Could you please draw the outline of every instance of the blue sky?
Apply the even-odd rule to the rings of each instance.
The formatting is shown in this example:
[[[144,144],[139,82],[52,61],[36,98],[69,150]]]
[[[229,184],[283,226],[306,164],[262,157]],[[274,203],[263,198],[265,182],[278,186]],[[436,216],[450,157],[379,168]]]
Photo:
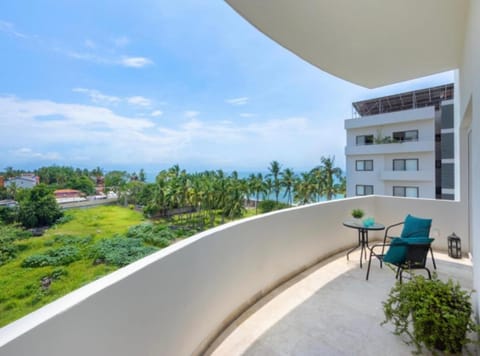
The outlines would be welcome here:
[[[337,164],[343,168],[345,139],[343,120],[352,116],[351,102],[403,91],[447,83],[454,80],[451,72],[387,87],[369,90],[338,79],[308,64],[269,39],[249,24],[222,1],[174,1],[152,0],[122,1],[76,1],[41,0],[37,1],[0,1],[0,169],[9,166],[27,169],[53,164],[79,167],[134,170],[143,167],[150,171],[157,171],[177,163],[189,170],[217,169],[247,171],[264,171],[272,159],[298,171],[310,169],[319,164],[321,156],[335,155]]]

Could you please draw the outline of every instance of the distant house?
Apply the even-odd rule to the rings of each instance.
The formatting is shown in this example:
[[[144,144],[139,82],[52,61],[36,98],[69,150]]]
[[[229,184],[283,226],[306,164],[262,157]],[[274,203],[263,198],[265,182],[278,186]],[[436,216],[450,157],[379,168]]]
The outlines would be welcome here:
[[[4,177],[3,176],[0,176],[0,189],[2,186],[3,188],[5,184]]]
[[[57,199],[60,198],[78,198],[82,196],[82,192],[78,190],[70,189],[60,189],[54,191],[54,194]]]
[[[85,201],[87,199],[82,195],[84,195],[81,191],[72,189],[61,189],[54,191],[54,194],[58,204],[65,203],[81,201]]]
[[[6,207],[10,208],[17,207],[18,205],[18,204],[15,200],[9,199],[5,200],[0,200],[0,207]]]
[[[8,187],[14,184],[18,188],[32,188],[39,184],[39,177],[33,174],[22,174],[22,175],[5,180],[4,187]]]

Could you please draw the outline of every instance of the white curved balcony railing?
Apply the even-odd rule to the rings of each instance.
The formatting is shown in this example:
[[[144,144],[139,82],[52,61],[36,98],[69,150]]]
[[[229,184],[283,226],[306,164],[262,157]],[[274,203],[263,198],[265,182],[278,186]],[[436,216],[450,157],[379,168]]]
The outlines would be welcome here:
[[[274,287],[309,266],[337,252],[353,246],[356,241],[355,232],[342,226],[342,221],[349,217],[352,208],[361,208],[378,221],[388,224],[402,220],[406,213],[433,218],[433,234],[437,236],[434,247],[446,249],[446,236],[453,231],[462,237],[467,237],[466,207],[459,202],[371,196],[333,201],[289,209],[228,224],[199,234],[147,257],[83,287],[0,330],[0,355],[46,355],[50,356],[79,355],[181,355],[200,354],[219,333],[243,310]],[[468,252],[468,240],[463,238],[462,249]]]

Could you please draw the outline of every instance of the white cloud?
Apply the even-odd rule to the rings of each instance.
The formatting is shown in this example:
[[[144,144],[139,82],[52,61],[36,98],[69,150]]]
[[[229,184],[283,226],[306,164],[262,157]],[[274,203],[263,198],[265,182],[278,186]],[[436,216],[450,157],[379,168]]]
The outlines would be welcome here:
[[[122,100],[118,97],[104,94],[97,90],[92,89],[80,88],[75,88],[71,90],[75,92],[83,93],[89,96],[93,103],[100,104],[104,104],[108,105],[115,104],[119,103]]]
[[[145,67],[145,66],[153,64],[153,61],[145,57],[124,57],[118,62],[122,65],[128,67],[138,68]]]
[[[105,57],[99,56],[93,53],[80,52],[76,51],[69,51],[71,50],[66,51],[60,48],[55,48],[56,51],[65,55],[71,58],[84,61],[102,64],[108,64],[110,65],[115,63],[115,62]]]
[[[158,117],[163,115],[163,112],[160,110],[157,110],[153,111],[150,115],[153,117]]]
[[[256,116],[255,114],[251,113],[240,113],[239,116],[241,117],[248,118]]]
[[[96,43],[93,41],[89,39],[86,39],[84,42],[84,46],[88,48],[92,49],[96,48]]]
[[[201,112],[189,110],[184,112],[184,116],[187,118],[193,118],[197,117],[200,113]]]
[[[237,97],[239,98],[226,99],[225,102],[232,105],[237,106],[239,106],[244,105],[248,103],[249,99],[248,97]]]
[[[125,36],[121,36],[113,39],[113,42],[116,47],[123,47],[127,46],[130,42],[130,40],[129,38]]]
[[[182,165],[190,163],[208,168],[254,169],[265,166],[274,158],[289,166],[296,161],[311,167],[317,164],[320,155],[342,152],[344,144],[338,137],[344,137],[343,127],[337,123],[330,125],[303,117],[280,118],[255,122],[224,119],[215,121],[197,118],[198,112],[189,111],[191,117],[185,122],[180,122],[156,124],[152,119],[130,117],[118,114],[107,108],[97,106],[60,103],[47,100],[25,100],[14,97],[0,97],[0,131],[2,135],[0,142],[0,152],[8,152],[4,164],[13,165],[20,162],[29,162],[33,165],[48,163],[90,165],[102,164],[127,166],[133,163],[145,165],[172,164],[179,161]]]
[[[0,31],[19,38],[25,39],[29,37],[29,36],[16,30],[14,24],[11,23],[6,21],[0,20]]]
[[[52,152],[42,153],[33,151],[31,148],[23,147],[18,149],[12,150],[9,151],[9,154],[19,159],[34,159],[54,161],[58,161],[61,157],[59,153],[57,152]]]
[[[142,106],[146,107],[151,105],[151,100],[141,96],[134,96],[126,98],[127,102],[132,105]]]

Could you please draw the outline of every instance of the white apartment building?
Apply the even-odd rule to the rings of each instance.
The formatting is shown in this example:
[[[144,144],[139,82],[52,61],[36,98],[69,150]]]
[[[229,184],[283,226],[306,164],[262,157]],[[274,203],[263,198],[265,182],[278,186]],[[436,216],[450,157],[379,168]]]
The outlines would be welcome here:
[[[345,120],[345,127],[347,136],[346,157],[347,185],[347,196],[378,195],[430,198],[454,199],[453,112],[453,83],[436,87],[367,100],[353,103],[354,118]]]

